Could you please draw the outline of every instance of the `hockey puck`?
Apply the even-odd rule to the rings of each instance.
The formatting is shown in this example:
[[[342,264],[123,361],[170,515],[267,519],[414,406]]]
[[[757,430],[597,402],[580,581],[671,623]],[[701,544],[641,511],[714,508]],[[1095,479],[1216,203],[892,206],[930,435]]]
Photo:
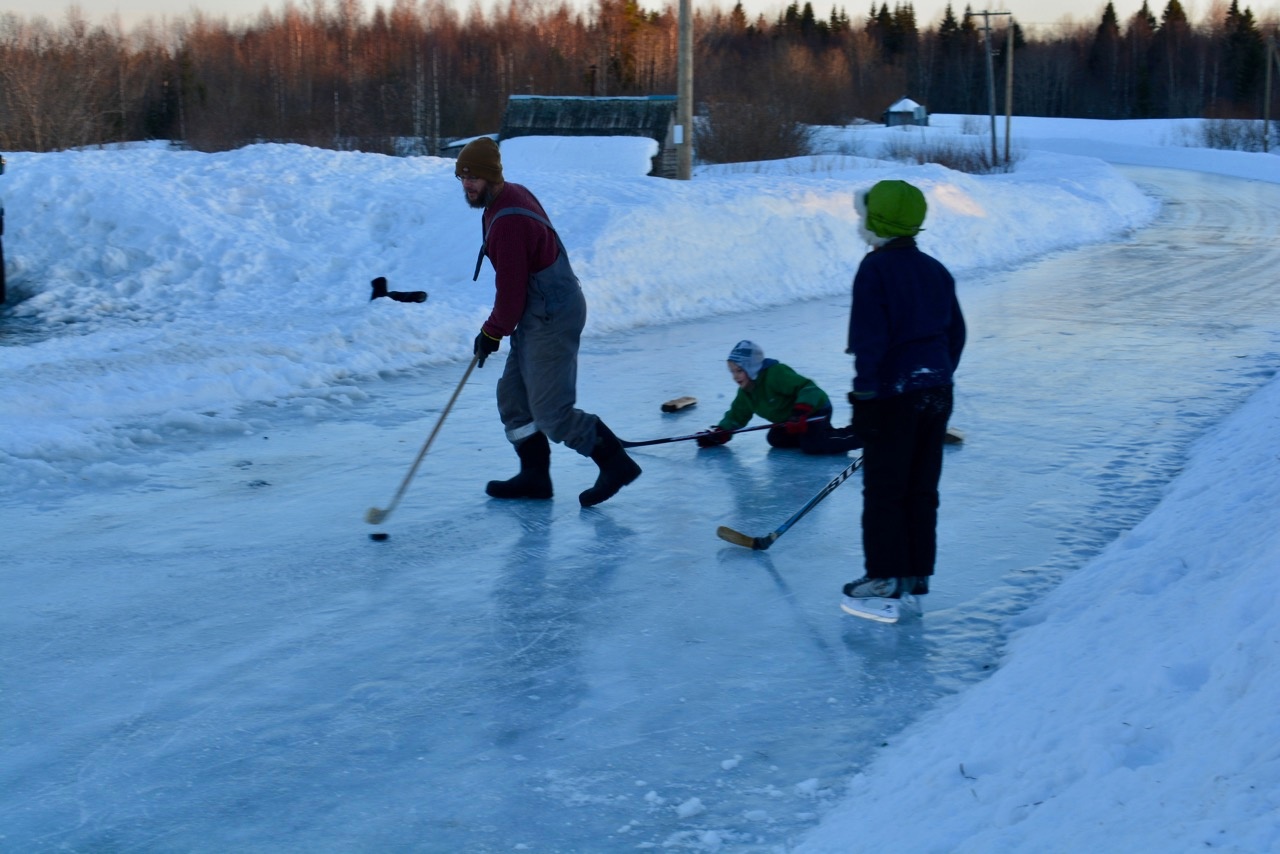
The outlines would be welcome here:
[[[369,538],[372,540],[381,542],[389,539],[389,534],[385,532],[377,532],[369,534]]]

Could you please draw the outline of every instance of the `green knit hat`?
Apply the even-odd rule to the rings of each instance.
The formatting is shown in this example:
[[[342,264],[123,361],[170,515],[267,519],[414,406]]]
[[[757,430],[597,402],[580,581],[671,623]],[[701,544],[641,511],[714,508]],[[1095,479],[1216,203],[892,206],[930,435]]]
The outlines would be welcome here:
[[[927,204],[923,193],[913,185],[900,180],[885,180],[875,184],[865,196],[866,227],[879,237],[888,238],[903,236],[914,236],[920,231],[927,212]]]
[[[498,144],[491,137],[483,136],[469,142],[459,153],[455,166],[455,175],[459,177],[480,178],[495,184],[503,182],[503,172]]]

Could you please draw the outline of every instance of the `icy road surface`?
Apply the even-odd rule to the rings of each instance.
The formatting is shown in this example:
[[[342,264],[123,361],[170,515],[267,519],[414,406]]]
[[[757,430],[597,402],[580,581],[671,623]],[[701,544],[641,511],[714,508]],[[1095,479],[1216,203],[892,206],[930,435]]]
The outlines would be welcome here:
[[[1280,367],[1275,185],[1135,167],[1124,171],[1168,201],[1156,225],[1121,243],[1076,251],[960,283],[972,337],[960,372],[954,424],[968,439],[946,455],[938,573],[925,615],[890,628],[840,615],[839,586],[859,574],[859,477],[853,477],[763,554],[715,538],[720,523],[760,536],[784,521],[849,462],[768,451],[761,431],[705,453],[684,442],[636,450],[645,476],[608,503],[583,512],[575,496],[594,479],[594,465],[558,447],[553,454],[554,502],[508,504],[485,499],[483,482],[516,470],[493,409],[498,363],[475,372],[387,530],[389,542],[370,542],[365,508],[386,505],[463,373],[461,363],[388,384],[344,420],[319,424],[270,408],[253,414],[269,431],[157,451],[152,480],[141,486],[1,505],[7,604],[1,633],[2,846],[34,851],[469,851],[782,850],[840,796],[842,781],[929,708],[998,666],[1001,623],[1143,516],[1178,469],[1187,445]],[[630,440],[693,432],[718,419],[734,391],[722,358],[739,338],[750,337],[843,400],[850,365],[843,353],[847,303],[837,299],[616,335],[585,344],[580,401]],[[688,393],[698,407],[664,416],[658,404]]]

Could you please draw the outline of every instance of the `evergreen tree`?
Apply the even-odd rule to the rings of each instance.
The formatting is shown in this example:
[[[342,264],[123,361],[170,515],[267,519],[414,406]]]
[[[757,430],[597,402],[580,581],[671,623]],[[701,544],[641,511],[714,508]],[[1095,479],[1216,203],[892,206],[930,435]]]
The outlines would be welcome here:
[[[1126,80],[1128,84],[1126,91],[1128,107],[1125,114],[1128,118],[1148,118],[1155,115],[1151,69],[1148,61],[1153,49],[1154,36],[1158,25],[1157,19],[1148,6],[1147,0],[1143,0],[1142,6],[1128,22],[1124,37]]]
[[[1098,95],[1085,106],[1084,113],[1104,118],[1120,118],[1119,88],[1120,84],[1120,50],[1121,40],[1118,17],[1112,2],[1108,2],[1104,9],[1102,19],[1095,31],[1089,49],[1087,64],[1088,78],[1091,89]]]
[[[1157,100],[1164,115],[1168,117],[1182,117],[1195,115],[1201,102],[1200,93],[1192,87],[1191,81],[1196,79],[1189,68],[1191,41],[1191,29],[1184,10],[1179,0],[1169,0],[1160,18],[1160,24],[1153,43],[1151,61],[1153,82]]]
[[[1222,48],[1223,66],[1222,74],[1224,86],[1223,97],[1234,104],[1239,111],[1245,114],[1256,114],[1251,101],[1261,92],[1265,69],[1265,43],[1261,32],[1257,27],[1250,9],[1240,12],[1236,0],[1232,1],[1224,19]]]

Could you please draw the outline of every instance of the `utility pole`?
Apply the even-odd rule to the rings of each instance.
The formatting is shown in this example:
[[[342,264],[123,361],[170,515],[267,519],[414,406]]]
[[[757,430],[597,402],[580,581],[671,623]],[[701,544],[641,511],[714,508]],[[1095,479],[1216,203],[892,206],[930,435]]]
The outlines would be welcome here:
[[[1267,49],[1264,102],[1263,151],[1268,154],[1271,126],[1270,110],[1272,89],[1272,67],[1280,68],[1280,53],[1277,49],[1275,35],[1269,35],[1267,39]]]
[[[991,41],[990,35],[991,31],[990,17],[995,16],[1011,16],[1011,12],[1003,11],[984,11],[978,12],[966,12],[965,17],[973,17],[982,16],[983,20],[982,30],[983,34],[986,64],[986,75],[988,94],[991,141],[991,159],[993,167],[998,161],[996,126],[996,107],[994,74]]]
[[[433,43],[432,54],[432,79],[433,83],[432,108],[432,138],[431,143],[432,147],[431,154],[435,156],[439,156],[440,142],[440,123],[441,103],[439,87],[439,79],[438,46]]]
[[[693,29],[691,8],[692,0],[680,0],[678,24],[678,82],[676,123],[673,130],[677,156],[677,180],[690,180],[692,172],[693,128]]]
[[[1013,89],[1014,35],[1014,23],[1010,15],[1007,31],[1005,98],[1005,138],[1004,153],[1005,163],[1009,164],[1011,160],[1010,144]]]

